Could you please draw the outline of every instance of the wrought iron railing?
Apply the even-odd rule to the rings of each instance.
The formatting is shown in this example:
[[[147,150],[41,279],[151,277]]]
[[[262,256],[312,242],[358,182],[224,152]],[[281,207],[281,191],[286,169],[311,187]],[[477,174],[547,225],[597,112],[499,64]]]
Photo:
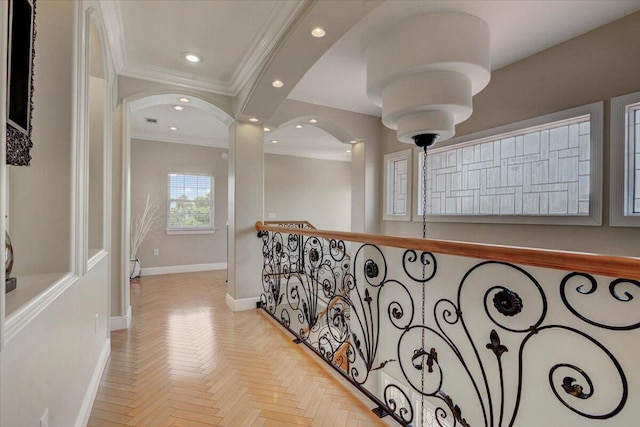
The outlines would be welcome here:
[[[640,398],[640,374],[635,367],[640,356],[640,313],[632,292],[640,285],[640,259],[487,245],[279,227],[257,223],[258,235],[262,240],[264,254],[262,308],[344,376],[375,403],[378,415],[388,414],[402,425],[425,426],[635,426],[640,418],[640,406],[629,401]],[[347,252],[354,253],[352,262],[347,257]]]

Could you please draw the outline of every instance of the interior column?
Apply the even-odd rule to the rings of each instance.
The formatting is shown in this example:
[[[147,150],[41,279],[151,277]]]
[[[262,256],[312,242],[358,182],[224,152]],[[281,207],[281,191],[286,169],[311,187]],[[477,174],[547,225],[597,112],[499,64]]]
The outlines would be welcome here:
[[[244,310],[255,308],[261,291],[262,255],[262,242],[256,237],[255,222],[263,219],[264,201],[264,179],[263,126],[235,121],[229,128],[228,225],[228,288],[226,298],[227,305],[234,311]]]

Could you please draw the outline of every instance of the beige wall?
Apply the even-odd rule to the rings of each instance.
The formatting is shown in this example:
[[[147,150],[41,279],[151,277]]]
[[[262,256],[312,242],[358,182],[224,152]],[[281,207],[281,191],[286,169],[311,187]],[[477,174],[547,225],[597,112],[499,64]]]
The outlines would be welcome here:
[[[154,194],[160,202],[160,219],[157,225],[156,239],[150,239],[142,244],[138,252],[138,256],[144,268],[217,263],[226,262],[227,181],[228,162],[219,156],[227,149],[132,139],[131,147],[131,207],[132,215],[143,210],[148,192]],[[215,234],[181,235],[166,235],[167,193],[167,175],[168,171],[191,173],[213,173],[215,181],[215,200],[214,225],[217,230]],[[159,249],[159,256],[153,256],[153,248]]]
[[[270,220],[269,213],[276,214],[276,220],[307,220],[317,228],[331,230],[350,231],[351,209],[351,162],[345,162],[304,158],[283,155],[265,154],[265,206],[264,219]]]
[[[104,218],[104,163],[105,143],[104,139],[105,117],[106,80],[96,77],[90,77],[89,98],[89,180],[88,203],[88,248],[90,252],[94,252],[105,247],[103,240],[104,232],[103,222]]]
[[[287,99],[279,108],[276,114],[268,123],[274,127],[278,126],[300,117],[314,117],[323,121],[328,121],[330,125],[322,127],[327,131],[338,130],[351,136],[349,140],[354,139],[364,141],[352,147],[352,158],[351,231],[371,233],[379,233],[381,215],[379,207],[381,196],[379,189],[381,176],[379,159],[381,159],[380,118],[368,115],[317,105]]]
[[[124,217],[122,205],[123,183],[123,173],[122,164],[123,152],[122,129],[122,113],[123,108],[121,104],[112,112],[112,136],[111,169],[112,174],[111,187],[111,194],[112,198],[111,209],[111,243],[110,248],[111,266],[110,271],[111,293],[111,316],[122,316],[126,314],[127,307],[123,307],[122,294],[123,280],[122,265],[122,261],[125,257],[122,256],[122,240]]]
[[[14,268],[12,275],[19,275],[69,271],[70,267],[71,179],[71,119],[73,60],[73,4],[62,1],[58,8],[52,5],[38,6],[36,49],[34,80],[33,140],[34,145],[31,151],[32,159],[30,167],[9,166],[9,232],[14,248]]]
[[[487,88],[474,98],[474,112],[471,118],[457,127],[458,136],[598,101],[605,101],[604,116],[604,144],[603,227],[446,223],[429,223],[427,233],[430,238],[481,242],[635,256],[640,256],[640,228],[608,227],[609,171],[609,118],[610,98],[640,90],[639,72],[640,64],[640,12],[613,23],[494,72]],[[383,221],[384,234],[421,236],[421,224]],[[383,129],[383,154],[405,149],[407,145],[396,141],[395,132]]]

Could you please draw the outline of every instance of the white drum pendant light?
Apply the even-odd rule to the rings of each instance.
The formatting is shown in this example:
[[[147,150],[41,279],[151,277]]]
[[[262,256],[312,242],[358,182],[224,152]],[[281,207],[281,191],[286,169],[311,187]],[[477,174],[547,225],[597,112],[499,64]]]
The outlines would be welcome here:
[[[382,107],[382,121],[386,127],[397,130],[398,141],[424,146],[433,144],[436,139],[445,140],[455,135],[455,125],[469,118],[472,112],[472,97],[486,87],[490,79],[490,30],[485,22],[474,16],[458,12],[435,12],[411,17],[393,28],[370,46],[367,52],[367,95],[374,104]]]

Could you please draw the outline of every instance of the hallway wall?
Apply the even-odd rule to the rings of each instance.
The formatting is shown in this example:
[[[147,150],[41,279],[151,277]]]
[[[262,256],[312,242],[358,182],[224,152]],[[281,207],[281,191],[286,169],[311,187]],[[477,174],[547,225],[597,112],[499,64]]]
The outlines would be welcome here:
[[[155,195],[160,203],[159,213],[161,217],[157,223],[155,237],[144,242],[139,249],[138,256],[144,268],[179,266],[197,264],[226,263],[227,184],[228,162],[220,157],[220,153],[226,153],[227,149],[200,146],[133,139],[131,146],[131,205],[132,215],[144,209],[147,192]],[[166,231],[167,223],[167,175],[168,171],[190,173],[210,173],[214,175],[214,220],[215,234],[180,234],[168,235]],[[153,248],[159,249],[159,256],[153,256]]]
[[[271,154],[265,154],[265,203],[264,220],[271,220],[269,213],[275,214],[275,220],[307,220],[317,228],[330,230],[351,231],[351,163],[328,160],[322,160]]]

